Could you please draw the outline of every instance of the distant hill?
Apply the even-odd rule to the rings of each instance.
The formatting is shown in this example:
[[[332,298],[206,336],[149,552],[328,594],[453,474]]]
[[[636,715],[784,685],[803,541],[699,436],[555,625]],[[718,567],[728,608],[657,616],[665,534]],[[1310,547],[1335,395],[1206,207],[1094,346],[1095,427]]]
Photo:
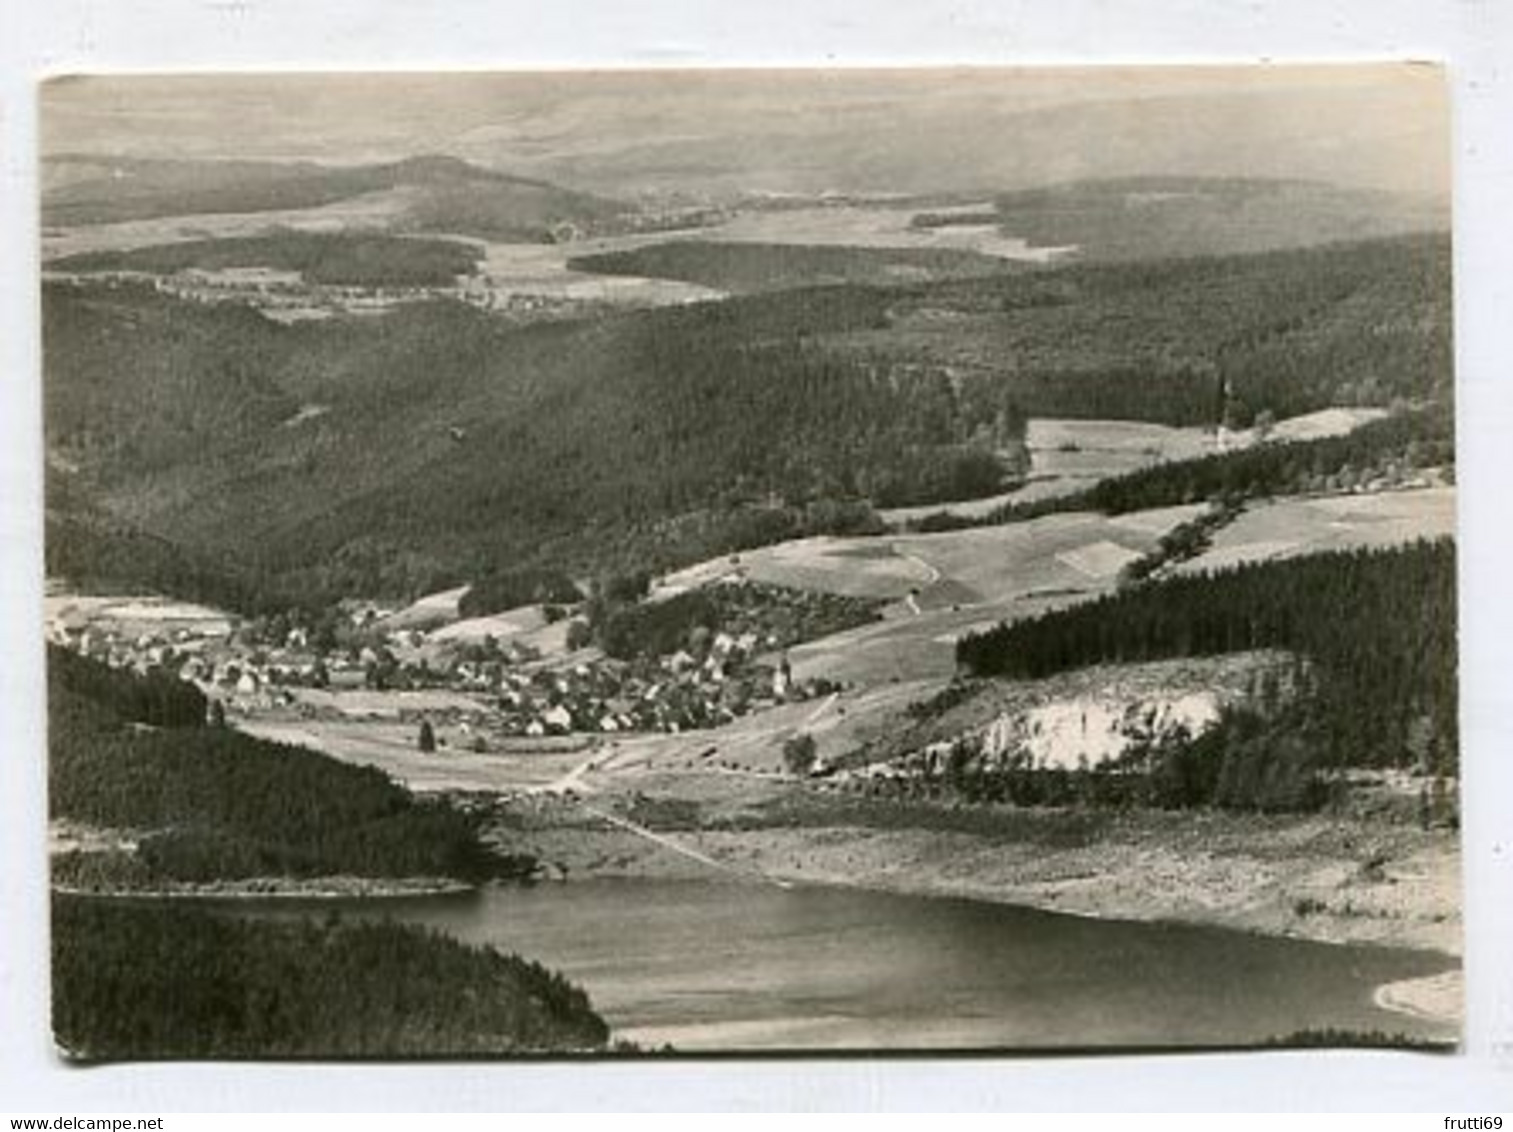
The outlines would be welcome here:
[[[140,531],[187,553],[185,562],[159,553],[160,572],[196,576],[201,562],[235,562],[253,591],[406,596],[461,584],[492,568],[539,566],[586,577],[608,569],[664,569],[738,548],[825,529],[863,529],[869,522],[862,500],[927,502],[990,493],[1002,471],[991,457],[1025,415],[1107,417],[1192,425],[1213,420],[1221,382],[1241,425],[1262,409],[1280,418],[1333,405],[1450,398],[1449,241],[1415,238],[1248,256],[1063,267],[894,287],[845,285],[743,296],[722,302],[523,327],[457,303],[418,303],[379,317],[277,326],[248,309],[187,304],[144,288],[49,284],[43,297],[47,443],[70,494],[97,509],[85,524],[50,491],[52,528],[98,538]]]
[[[393,924],[341,925],[336,918],[272,921],[193,908],[194,900],[119,900],[69,895],[55,889],[52,923],[54,1022],[58,1042],[73,1055],[92,1058],[443,1055],[602,1049],[609,1031],[582,991],[532,962]],[[141,675],[50,646],[48,652],[49,813],[55,819],[133,830],[133,849],[75,848],[52,856],[52,882],[61,890],[126,894],[204,885],[341,884],[344,878],[446,878],[470,884],[524,875],[535,859],[495,852],[480,842],[476,821],[434,798],[417,797],[374,768],[354,766],[309,749],[268,742],[224,726],[206,726],[207,696],[162,668]]]
[[[567,265],[577,271],[674,279],[733,293],[844,283],[891,284],[928,281],[945,278],[993,275],[1024,269],[1020,263],[968,250],[947,248],[901,248],[680,240],[619,252],[573,257]]]
[[[1227,178],[1143,177],[1075,182],[1003,194],[996,198],[997,220],[1005,232],[1039,246],[1074,246],[1083,259],[1114,260],[1247,253],[1449,229],[1448,207],[1433,198],[1409,194],[1342,188],[1318,182]]]
[[[989,394],[958,397],[939,371],[894,374],[809,348],[796,336],[806,328],[859,326],[879,316],[881,297],[788,294],[730,310],[716,305],[525,329],[453,302],[413,305],[381,318],[279,326],[245,310],[185,304],[144,288],[59,285],[47,288],[48,444],[79,471],[57,478],[123,526],[237,565],[259,579],[284,578],[303,594],[410,592],[464,579],[495,563],[551,562],[590,568],[678,553],[693,557],[796,532],[794,523],[845,524],[850,511],[839,505],[804,518],[811,503],[888,490],[903,470],[956,486],[962,472],[981,477],[984,495],[1000,488],[1005,474],[974,436],[997,429],[1006,409]],[[54,533],[120,544],[125,534],[99,521],[79,522],[73,510],[55,506]],[[59,546],[54,561],[88,558]],[[679,532],[658,528],[677,517],[688,520]],[[167,561],[160,573],[190,568]]]
[[[1451,398],[1451,255],[1448,237],[1428,235],[1238,255],[1101,263],[1074,260],[1048,269],[990,278],[949,280],[896,292],[884,324],[831,337],[830,346],[867,359],[878,356],[951,367],[956,372],[1010,385],[1030,416],[1141,420],[1171,425],[1214,424],[1220,385],[1230,387],[1229,413],[1242,428],[1263,408],[1283,419],[1331,406],[1387,405],[1394,399]]]
[[[333,166],[303,162],[183,161],[66,155],[48,159],[43,197],[43,224],[50,226],[68,226],[217,213],[259,213],[327,206],[370,193],[402,192],[394,224],[402,230],[443,232],[522,241],[546,241],[560,225],[593,229],[628,210],[617,202],[532,179],[515,177],[446,156],[424,156],[383,164]]]

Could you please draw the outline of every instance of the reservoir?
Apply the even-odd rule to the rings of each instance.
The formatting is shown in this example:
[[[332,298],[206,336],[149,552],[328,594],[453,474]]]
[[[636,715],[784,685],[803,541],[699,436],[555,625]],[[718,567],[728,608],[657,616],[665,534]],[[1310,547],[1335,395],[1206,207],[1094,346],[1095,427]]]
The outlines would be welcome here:
[[[680,1051],[1030,1049],[1254,1044],[1311,1030],[1375,1031],[1437,1041],[1455,1041],[1453,1027],[1379,1008],[1372,995],[1383,983],[1442,972],[1456,962],[1443,954],[1267,937],[1218,928],[1089,919],[973,900],[903,895],[849,888],[683,880],[599,879],[524,888],[498,887],[460,896],[377,901],[360,912],[424,924],[468,942],[489,944],[540,962],[583,986],[617,1035],[651,1049],[670,1044]]]

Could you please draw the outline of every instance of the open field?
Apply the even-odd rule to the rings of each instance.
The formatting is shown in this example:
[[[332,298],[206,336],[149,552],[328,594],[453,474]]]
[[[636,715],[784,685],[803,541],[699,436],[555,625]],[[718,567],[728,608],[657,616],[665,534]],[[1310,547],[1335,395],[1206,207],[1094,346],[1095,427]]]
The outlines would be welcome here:
[[[664,241],[670,233],[654,236],[603,237],[556,244],[532,244],[473,241],[483,248],[484,258],[481,267],[485,287],[500,298],[526,297],[656,306],[722,298],[722,290],[676,280],[592,272],[570,268],[568,261],[574,257],[625,251]]]
[[[1215,532],[1212,549],[1176,567],[1180,573],[1227,568],[1241,563],[1363,547],[1385,547],[1423,538],[1435,538],[1455,535],[1455,488],[1439,487],[1411,490],[1288,499],[1252,504],[1231,524]]]
[[[223,611],[203,605],[154,596],[90,596],[57,592],[44,597],[44,616],[46,624],[53,630],[91,628],[100,632],[114,632],[135,638],[143,634],[168,635],[183,631],[202,637],[224,637],[230,633],[235,618]]]
[[[574,246],[585,254],[620,249],[681,240],[876,249],[938,249],[963,250],[1007,260],[1047,263],[1074,248],[1031,246],[1027,241],[1004,233],[996,224],[951,225],[936,227],[913,227],[919,208],[909,204],[829,203],[781,208],[731,209],[726,219],[702,226],[641,235],[579,242]]]
[[[1003,235],[995,225],[912,228],[914,209],[834,205],[821,207],[739,212],[720,224],[660,232],[575,239],[559,243],[513,243],[434,231],[426,234],[465,242],[483,251],[480,286],[503,299],[523,297],[638,305],[661,305],[722,298],[723,290],[678,280],[570,269],[569,259],[628,251],[673,242],[696,241],[846,248],[966,251],[1000,259],[1046,262],[1065,249],[1030,247],[1025,241]],[[279,229],[324,233],[360,230],[398,230],[424,194],[414,186],[398,186],[312,207],[239,213],[209,213],[88,225],[48,226],[43,235],[43,261],[92,252],[114,252],[207,239],[247,238]]]
[[[1364,424],[1384,418],[1389,414],[1387,410],[1369,407],[1328,408],[1277,422],[1267,435],[1269,439],[1279,441],[1305,441],[1345,435]],[[1232,435],[1247,443],[1252,443],[1257,439],[1254,429]]]
[[[878,513],[891,524],[901,524],[940,512],[971,518],[981,517],[1007,502],[1027,503],[1069,495],[1093,486],[1098,480],[1125,474],[1157,462],[1186,459],[1215,451],[1212,431],[1133,421],[1032,418],[1027,425],[1026,442],[1031,461],[1027,483],[1014,490],[987,498],[941,504],[886,509]]]
[[[911,228],[916,209],[847,205],[736,212],[727,220],[709,225],[651,233],[578,239],[558,244],[482,243],[485,254],[483,270],[489,288],[502,295],[526,295],[658,305],[721,298],[722,289],[674,279],[662,279],[639,275],[617,275],[569,268],[570,259],[626,252],[677,242],[745,243],[801,247],[966,251],[1005,260],[1045,263],[1066,249],[1030,247],[1025,241],[1003,235],[995,225]]]
[[[802,732],[814,738],[819,759],[829,761],[876,735],[905,705],[930,695],[940,682],[926,679],[853,688],[820,699],[785,704],[744,717],[720,728],[683,734],[622,737],[610,743],[590,782],[616,789],[628,781],[640,785],[644,777],[662,774],[730,777],[760,775],[783,776],[782,747],[787,740]]]
[[[948,680],[955,670],[954,641],[964,633],[989,627],[1004,619],[1035,614],[1110,591],[1122,563],[1153,548],[1163,534],[1200,512],[1201,504],[1109,517],[1091,513],[1058,514],[1022,523],[949,532],[879,538],[818,538],[799,540],[743,553],[737,566],[728,559],[714,560],[667,577],[657,592],[675,592],[740,570],[753,581],[893,601],[881,621],[797,646],[788,652],[797,679],[821,677],[866,686],[899,681]]]

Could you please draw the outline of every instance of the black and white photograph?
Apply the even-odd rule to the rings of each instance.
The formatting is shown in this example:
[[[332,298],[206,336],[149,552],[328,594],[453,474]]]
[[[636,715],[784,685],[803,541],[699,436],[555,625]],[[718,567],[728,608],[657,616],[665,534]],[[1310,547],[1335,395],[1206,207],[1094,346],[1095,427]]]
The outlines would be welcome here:
[[[1087,1054],[1340,1049],[1453,1053],[1464,1033],[1451,109],[1445,68],[1428,62],[1286,64],[64,74],[38,89],[51,1041],[69,1062]]]

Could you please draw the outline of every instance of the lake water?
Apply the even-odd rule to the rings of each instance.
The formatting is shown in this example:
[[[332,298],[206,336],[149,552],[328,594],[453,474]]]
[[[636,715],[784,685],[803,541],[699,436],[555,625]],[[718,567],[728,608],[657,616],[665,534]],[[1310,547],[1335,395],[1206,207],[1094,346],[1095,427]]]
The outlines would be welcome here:
[[[1371,997],[1379,984],[1444,971],[1454,960],[1432,953],[1316,943],[1200,927],[1087,919],[971,900],[907,896],[844,888],[688,881],[595,880],[522,888],[495,888],[459,897],[384,901],[363,911],[426,924],[469,942],[486,943],[540,961],[582,985],[618,1036],[653,1048],[669,1042],[679,1050],[1021,1048],[1248,1044],[1309,1029],[1378,1030],[1440,1040],[1455,1038],[1452,1029],[1376,1007]]]

